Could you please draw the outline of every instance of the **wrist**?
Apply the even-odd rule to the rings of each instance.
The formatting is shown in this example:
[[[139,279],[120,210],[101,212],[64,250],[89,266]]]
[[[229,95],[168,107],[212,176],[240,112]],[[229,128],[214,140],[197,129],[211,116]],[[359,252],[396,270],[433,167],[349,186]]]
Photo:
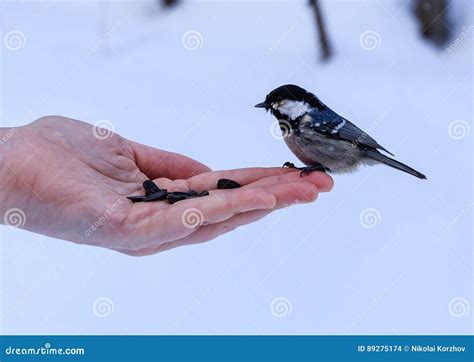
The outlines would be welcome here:
[[[15,190],[18,183],[17,171],[21,163],[14,151],[18,148],[19,144],[17,137],[21,127],[13,127],[11,128],[0,128],[0,224],[4,223],[4,216],[7,210],[14,207],[14,203],[15,195],[17,194]]]

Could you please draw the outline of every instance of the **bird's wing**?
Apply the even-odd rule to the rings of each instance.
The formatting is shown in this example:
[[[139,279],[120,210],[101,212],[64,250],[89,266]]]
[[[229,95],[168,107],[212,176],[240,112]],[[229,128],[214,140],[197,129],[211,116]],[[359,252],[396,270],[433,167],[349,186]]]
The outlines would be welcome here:
[[[366,133],[349,121],[328,109],[329,110],[310,112],[311,119],[311,123],[310,125],[311,129],[330,138],[341,139],[351,142],[360,146],[383,150],[393,156],[393,154],[387,150]]]

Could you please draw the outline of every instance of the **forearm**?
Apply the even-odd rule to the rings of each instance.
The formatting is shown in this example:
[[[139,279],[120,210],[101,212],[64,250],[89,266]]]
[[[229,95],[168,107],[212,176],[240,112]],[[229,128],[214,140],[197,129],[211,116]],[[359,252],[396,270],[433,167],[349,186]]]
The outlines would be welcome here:
[[[68,122],[61,118],[50,116],[27,125],[13,128],[0,128],[0,224],[6,224],[68,240],[73,240],[77,232],[85,228],[84,223],[88,225],[101,216],[95,213],[85,216],[80,213],[88,206],[88,192],[82,192],[82,187],[76,187],[84,173],[79,172],[75,177],[69,177],[65,170],[69,168],[73,169],[82,166],[79,155],[87,147],[80,147],[79,151],[65,152],[61,147],[72,142],[64,142],[66,132],[71,132]],[[85,138],[89,137],[97,142],[93,135],[90,127],[90,131]],[[75,193],[73,189],[81,189]],[[62,128],[60,132],[56,130]],[[80,127],[79,123],[76,128]]]

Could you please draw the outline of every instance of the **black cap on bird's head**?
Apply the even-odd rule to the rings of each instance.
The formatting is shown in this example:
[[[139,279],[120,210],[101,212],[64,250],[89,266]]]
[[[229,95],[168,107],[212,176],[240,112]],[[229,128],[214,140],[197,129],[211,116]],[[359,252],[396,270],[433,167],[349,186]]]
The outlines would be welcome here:
[[[279,106],[284,102],[290,101],[301,102],[306,104],[312,107],[319,108],[323,106],[319,99],[315,95],[296,85],[291,84],[287,84],[279,87],[270,92],[266,97],[264,102],[260,103],[254,106],[260,108],[264,108],[268,111],[269,109],[275,115],[277,115]]]
[[[283,100],[305,100],[308,93],[302,88],[298,86],[290,84],[288,84],[279,87],[270,92],[266,97],[264,102],[254,105],[258,108],[263,108],[270,109],[274,103],[279,102]]]

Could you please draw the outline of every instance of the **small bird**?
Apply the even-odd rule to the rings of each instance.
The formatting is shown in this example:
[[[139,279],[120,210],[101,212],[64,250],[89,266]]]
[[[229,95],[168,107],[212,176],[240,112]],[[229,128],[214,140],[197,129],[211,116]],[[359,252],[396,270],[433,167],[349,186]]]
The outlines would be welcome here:
[[[264,102],[255,105],[255,107],[268,109],[277,119],[285,141],[290,149],[306,166],[301,168],[301,175],[316,171],[343,173],[355,171],[361,165],[372,165],[381,163],[405,172],[421,179],[426,179],[425,175],[402,163],[382,154],[379,150],[394,155],[376,142],[373,138],[349,121],[333,111],[323,103],[313,94],[296,85],[289,84],[278,87],[268,94]],[[285,162],[284,167],[295,167],[291,162]]]

